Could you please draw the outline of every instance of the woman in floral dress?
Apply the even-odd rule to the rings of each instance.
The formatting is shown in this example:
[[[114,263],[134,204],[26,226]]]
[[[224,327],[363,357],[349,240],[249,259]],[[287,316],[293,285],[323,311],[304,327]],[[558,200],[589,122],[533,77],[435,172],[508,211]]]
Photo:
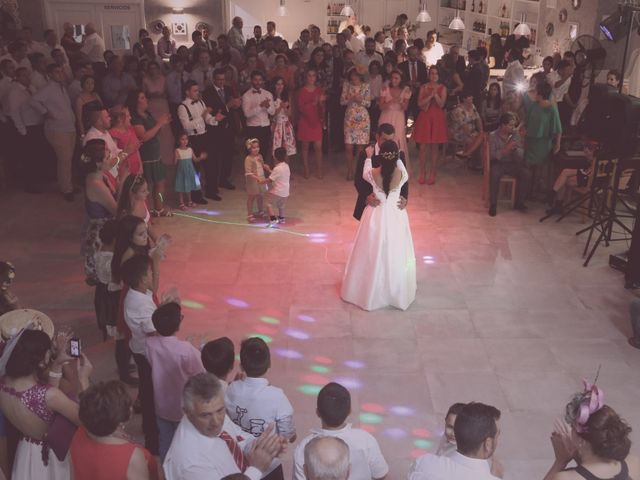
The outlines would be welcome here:
[[[349,181],[353,180],[355,159],[360,155],[364,148],[369,143],[370,135],[370,117],[367,109],[371,103],[371,96],[370,87],[356,69],[352,68],[347,75],[347,82],[344,83],[340,101],[341,105],[346,106],[344,125],[345,148],[347,165],[347,174],[346,179]],[[354,145],[355,147],[355,157],[354,154]]]

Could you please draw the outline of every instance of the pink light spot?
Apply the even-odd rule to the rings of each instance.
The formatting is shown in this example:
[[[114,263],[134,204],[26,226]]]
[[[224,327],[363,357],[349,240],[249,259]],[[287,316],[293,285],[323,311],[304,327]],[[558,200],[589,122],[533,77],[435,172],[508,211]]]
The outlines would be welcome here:
[[[333,363],[333,360],[327,357],[321,356],[316,356],[313,360],[317,363],[328,365]]]
[[[412,435],[416,437],[423,438],[429,438],[431,437],[431,433],[426,429],[417,428],[412,431]]]
[[[423,450],[415,449],[413,450],[412,450],[410,454],[412,459],[413,458],[416,459],[421,457],[425,455],[425,451]]]
[[[307,235],[312,238],[326,238],[327,236],[327,234],[325,233],[311,233]]]
[[[369,433],[373,433],[377,432],[377,428],[373,425],[369,424],[361,424],[360,428],[363,430],[368,432]]]
[[[277,329],[273,327],[266,325],[261,324],[257,324],[255,328],[255,331],[262,334],[271,335],[277,333]]]
[[[246,308],[250,305],[248,303],[240,299],[234,298],[229,298],[225,301],[227,301],[227,303],[238,308]]]
[[[366,403],[361,405],[361,410],[366,412],[375,413],[384,413],[385,409],[385,407],[379,404],[373,403]]]
[[[329,383],[329,379],[325,376],[317,374],[308,374],[301,377],[304,382],[315,385],[324,385],[328,383]]]
[[[284,333],[293,338],[300,340],[306,340],[310,338],[309,334],[303,331],[295,329],[289,328],[288,328],[284,330]]]

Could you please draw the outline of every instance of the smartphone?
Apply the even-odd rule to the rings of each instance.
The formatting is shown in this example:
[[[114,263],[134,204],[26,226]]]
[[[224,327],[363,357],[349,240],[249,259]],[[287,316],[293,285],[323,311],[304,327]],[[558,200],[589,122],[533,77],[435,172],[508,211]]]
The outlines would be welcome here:
[[[70,356],[74,357],[75,358],[79,358],[81,355],[81,342],[79,338],[71,338],[69,342],[70,348]]]

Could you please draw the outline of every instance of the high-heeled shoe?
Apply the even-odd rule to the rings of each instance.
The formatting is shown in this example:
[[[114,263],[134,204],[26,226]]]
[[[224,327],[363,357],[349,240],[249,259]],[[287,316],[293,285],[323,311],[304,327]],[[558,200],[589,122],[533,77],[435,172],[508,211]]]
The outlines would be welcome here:
[[[418,183],[421,184],[425,184],[425,174],[421,174],[419,177]]]
[[[428,179],[426,183],[428,184],[426,185],[431,185],[435,184],[435,178],[436,178],[435,174],[431,174]]]

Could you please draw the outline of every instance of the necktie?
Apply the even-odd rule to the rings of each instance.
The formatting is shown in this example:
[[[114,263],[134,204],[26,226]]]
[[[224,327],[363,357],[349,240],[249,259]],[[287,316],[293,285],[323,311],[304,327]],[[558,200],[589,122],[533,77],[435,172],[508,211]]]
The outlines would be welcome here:
[[[411,67],[411,81],[414,82],[417,80],[417,67],[415,62],[412,62]]]
[[[225,91],[221,88],[218,88],[218,93],[223,103],[226,103],[224,92]]]
[[[247,467],[246,461],[243,453],[240,447],[236,441],[224,430],[220,435],[220,439],[224,440],[236,464],[241,472],[245,471]]]

